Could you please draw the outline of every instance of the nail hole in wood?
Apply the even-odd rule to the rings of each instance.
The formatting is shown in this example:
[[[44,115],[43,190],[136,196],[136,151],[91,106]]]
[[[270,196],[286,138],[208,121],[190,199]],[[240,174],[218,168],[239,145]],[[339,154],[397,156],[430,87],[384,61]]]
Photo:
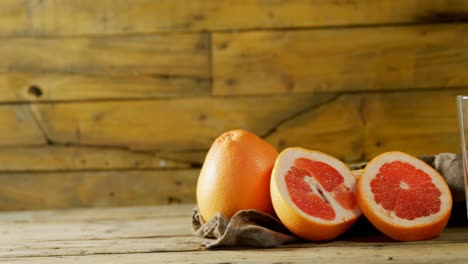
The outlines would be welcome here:
[[[43,95],[43,91],[42,90],[39,86],[35,85],[31,85],[28,90],[28,93],[33,96],[37,98],[39,98]]]

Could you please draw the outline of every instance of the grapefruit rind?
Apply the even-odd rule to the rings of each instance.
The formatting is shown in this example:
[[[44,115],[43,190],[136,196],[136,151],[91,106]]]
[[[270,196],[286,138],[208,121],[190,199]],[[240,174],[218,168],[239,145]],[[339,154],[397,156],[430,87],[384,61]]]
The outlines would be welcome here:
[[[402,241],[411,241],[429,239],[438,235],[445,227],[449,219],[452,207],[452,198],[448,186],[442,176],[435,170],[424,162],[410,155],[401,152],[391,151],[380,155],[374,158],[366,167],[358,182],[357,200],[363,213],[370,222],[379,230],[391,238]],[[440,190],[440,209],[437,213],[409,220],[396,216],[394,212],[390,212],[375,202],[374,195],[371,191],[371,181],[379,171],[382,165],[396,161],[405,161],[430,176],[432,183]]]
[[[361,214],[361,212],[357,203],[353,210],[349,210],[345,209],[337,202],[333,198],[329,198],[337,217],[333,220],[327,220],[307,214],[294,203],[289,195],[284,177],[290,168],[294,165],[294,161],[299,158],[304,158],[325,163],[336,169],[342,176],[344,181],[344,185],[350,189],[356,195],[356,178],[345,164],[333,157],[321,152],[295,147],[283,150],[278,157],[274,165],[271,181],[271,195],[273,206],[277,215],[283,224],[292,232],[305,239],[318,241],[329,240],[335,238],[343,233],[356,222]]]
[[[419,224],[431,223],[450,212],[451,204],[452,202],[449,188],[440,174],[435,170],[422,161],[416,158],[400,152],[393,152],[393,153],[378,157],[366,167],[364,172],[361,176],[359,182],[359,187],[362,188],[362,195],[369,196],[364,199],[369,203],[370,207],[378,216],[395,225],[404,226],[410,226],[414,225],[415,221],[398,217],[394,212],[390,212],[375,202],[374,195],[371,190],[370,183],[372,176],[375,176],[379,171],[382,165],[396,161],[406,160],[410,160],[410,164],[430,176],[433,183],[438,187],[441,192],[440,199],[442,205],[439,212],[423,217],[417,218]]]
[[[246,130],[232,130],[224,133],[215,140],[209,150],[206,156],[197,181],[196,192],[197,203],[201,216],[206,222],[220,212],[225,218],[230,218],[236,213],[241,210],[254,209],[274,216],[270,195],[270,178],[274,163],[278,155],[277,150],[269,143],[260,138],[256,135]]]
[[[311,220],[325,224],[331,224],[349,220],[361,213],[357,205],[352,211],[346,210],[339,210],[340,208],[345,209],[327,192],[322,193],[327,199],[335,210],[336,216],[334,220],[325,220],[319,217],[315,217],[308,214],[303,211],[294,203],[289,195],[283,195],[288,193],[284,176],[293,165],[295,160],[299,158],[305,158],[325,163],[336,169],[343,176],[344,184],[354,193],[356,193],[356,182],[354,177],[345,164],[334,158],[326,154],[316,151],[306,151],[308,150],[298,151],[300,148],[292,148],[284,150],[286,151],[281,154],[281,158],[278,158],[275,167],[276,170],[274,174],[277,185],[282,196],[288,203],[293,208],[302,215],[302,216]]]

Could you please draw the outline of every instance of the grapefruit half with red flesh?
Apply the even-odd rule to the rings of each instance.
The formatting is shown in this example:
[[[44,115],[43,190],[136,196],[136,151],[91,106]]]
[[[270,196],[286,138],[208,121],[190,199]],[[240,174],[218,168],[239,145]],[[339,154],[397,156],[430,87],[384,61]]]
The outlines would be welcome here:
[[[272,173],[270,190],[274,209],[281,222],[292,232],[303,239],[317,241],[334,239],[343,233],[356,222],[361,213],[355,197],[356,189],[356,179],[346,165],[334,157],[320,152],[298,148],[288,148],[281,152],[276,161]]]
[[[438,235],[445,227],[449,219],[452,206],[452,198],[449,188],[442,176],[428,164],[417,158],[401,152],[387,152],[378,156],[368,163],[359,179],[357,199],[360,207],[367,219],[380,231],[395,240],[406,241],[429,239]]]

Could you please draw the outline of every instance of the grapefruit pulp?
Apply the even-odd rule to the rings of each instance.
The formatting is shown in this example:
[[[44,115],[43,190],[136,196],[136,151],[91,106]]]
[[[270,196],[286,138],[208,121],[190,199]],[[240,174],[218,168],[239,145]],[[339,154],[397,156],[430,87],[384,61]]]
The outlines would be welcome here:
[[[281,222],[292,232],[303,239],[317,241],[333,239],[342,234],[357,221],[361,213],[355,198],[356,186],[356,179],[346,165],[337,159],[321,152],[308,150],[301,148],[288,148],[281,152],[275,163],[272,174],[270,191],[274,209]]]
[[[383,233],[396,240],[409,241],[427,239],[437,236],[445,227],[449,218],[452,206],[452,199],[450,191],[445,181],[438,172],[421,160],[407,154],[395,151],[381,154],[368,163],[359,179],[357,200],[361,209],[370,222]]]

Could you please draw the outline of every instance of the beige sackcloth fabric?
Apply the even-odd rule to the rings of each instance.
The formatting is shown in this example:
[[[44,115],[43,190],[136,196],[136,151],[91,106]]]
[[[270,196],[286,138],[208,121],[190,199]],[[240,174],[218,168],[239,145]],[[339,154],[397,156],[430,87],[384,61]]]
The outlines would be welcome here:
[[[220,247],[241,247],[245,246],[265,248],[278,246],[284,244],[295,242],[300,240],[288,231],[277,218],[255,210],[244,210],[237,212],[230,220],[219,213],[212,218],[205,222],[200,215],[196,207],[193,212],[192,223],[192,228],[195,235],[206,238],[211,238],[215,239],[202,245],[208,249]],[[442,153],[435,155],[418,157],[422,160],[429,164],[442,174],[447,182],[451,190],[454,202],[465,201],[463,171],[461,156],[453,153]],[[350,169],[357,170],[364,168],[366,163],[350,165]]]

